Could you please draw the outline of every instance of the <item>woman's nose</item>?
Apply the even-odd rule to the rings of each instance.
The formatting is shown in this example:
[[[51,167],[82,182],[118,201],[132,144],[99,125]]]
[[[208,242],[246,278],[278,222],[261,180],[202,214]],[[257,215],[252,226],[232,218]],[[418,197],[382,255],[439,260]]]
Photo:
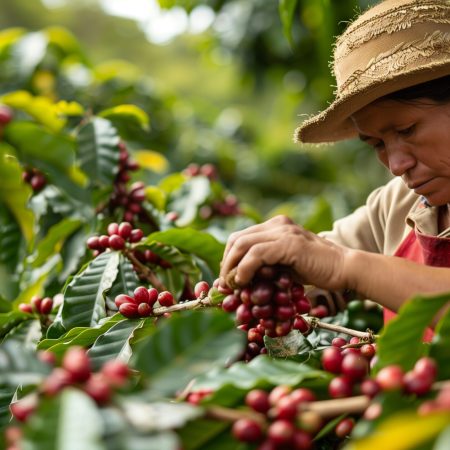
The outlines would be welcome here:
[[[394,145],[389,148],[387,152],[388,160],[388,166],[391,173],[396,176],[401,176],[407,172],[407,171],[415,166],[416,160],[413,154],[403,145]]]

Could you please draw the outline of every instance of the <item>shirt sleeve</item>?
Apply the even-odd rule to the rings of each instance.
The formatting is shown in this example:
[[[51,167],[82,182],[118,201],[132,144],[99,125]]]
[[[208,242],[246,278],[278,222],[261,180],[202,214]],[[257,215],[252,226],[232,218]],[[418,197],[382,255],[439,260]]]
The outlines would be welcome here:
[[[350,248],[391,255],[393,250],[401,239],[405,229],[405,219],[411,207],[417,196],[411,195],[401,178],[396,177],[385,185],[376,189],[369,195],[365,204],[357,209],[351,214],[335,222],[331,231],[321,232],[321,236],[336,243]]]

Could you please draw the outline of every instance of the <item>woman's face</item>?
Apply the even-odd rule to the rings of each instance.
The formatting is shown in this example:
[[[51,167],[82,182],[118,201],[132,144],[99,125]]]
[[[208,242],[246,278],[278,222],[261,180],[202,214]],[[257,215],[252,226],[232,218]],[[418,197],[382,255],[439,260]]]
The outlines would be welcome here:
[[[427,99],[419,102],[409,103],[392,100],[377,100],[351,116],[361,139],[373,147],[377,153],[378,159],[396,176],[401,176],[408,187],[418,194],[424,196],[430,204],[435,206],[450,203],[450,104],[437,104]]]

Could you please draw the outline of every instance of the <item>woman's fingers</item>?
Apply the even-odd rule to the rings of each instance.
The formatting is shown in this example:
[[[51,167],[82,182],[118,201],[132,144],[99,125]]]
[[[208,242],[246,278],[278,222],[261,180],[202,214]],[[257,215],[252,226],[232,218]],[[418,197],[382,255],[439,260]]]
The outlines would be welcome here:
[[[262,223],[251,226],[245,229],[231,234],[228,239],[224,253],[223,260],[225,262],[230,251],[235,245],[238,240],[248,235],[251,235],[260,232],[271,230],[275,227],[282,225],[289,224],[293,224],[292,220],[285,216],[278,215]],[[222,272],[221,270],[221,274],[229,272]]]
[[[270,242],[276,239],[278,233],[274,230],[269,230],[261,229],[261,231],[254,231],[251,233],[241,233],[239,236],[235,237],[233,243],[230,247],[222,262],[220,275],[223,279],[233,268],[237,266],[239,262],[248,251],[258,243],[266,242]]]

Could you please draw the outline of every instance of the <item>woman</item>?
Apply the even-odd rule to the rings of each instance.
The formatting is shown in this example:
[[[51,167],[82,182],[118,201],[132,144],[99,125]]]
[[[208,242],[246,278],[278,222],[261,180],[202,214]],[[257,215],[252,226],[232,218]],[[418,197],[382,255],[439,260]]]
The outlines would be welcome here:
[[[361,296],[378,302],[390,310],[396,311],[411,295],[450,292],[450,2],[446,0],[386,0],[367,11],[351,24],[337,41],[334,56],[334,68],[337,84],[337,98],[326,110],[302,124],[296,131],[295,137],[298,142],[321,143],[359,137],[376,151],[378,158],[395,177],[391,182],[373,192],[365,205],[349,216],[336,222],[332,231],[316,235],[303,229],[284,216],[279,216],[230,236],[222,263],[221,274],[223,278],[236,266],[235,282],[245,285],[261,265],[283,264],[291,266],[305,283],[329,290],[354,290]]]

